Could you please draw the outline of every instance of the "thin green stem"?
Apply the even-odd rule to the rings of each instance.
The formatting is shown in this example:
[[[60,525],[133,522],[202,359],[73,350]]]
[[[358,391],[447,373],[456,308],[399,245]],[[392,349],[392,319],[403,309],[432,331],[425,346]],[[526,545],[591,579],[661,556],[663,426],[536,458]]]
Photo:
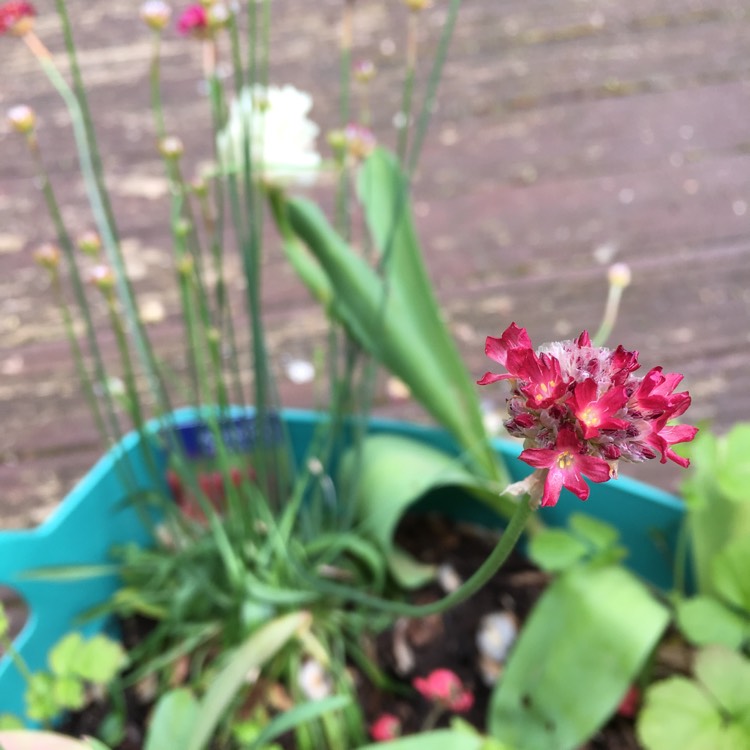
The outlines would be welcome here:
[[[409,156],[407,173],[411,179],[417,167],[425,137],[432,117],[437,91],[442,75],[443,70],[462,0],[452,0],[447,16],[428,82],[425,96],[416,127],[412,146]]]
[[[120,424],[111,395],[106,387],[107,374],[99,345],[93,320],[76,259],[74,246],[63,220],[61,210],[42,159],[38,144],[34,138],[29,138],[28,144],[38,176],[41,181],[43,196],[54,225],[58,241],[65,257],[76,303],[83,318],[86,338],[89,353],[93,360],[94,373],[96,380],[104,389],[102,396],[106,409],[108,426],[102,432],[105,442],[112,443],[122,438],[124,433]]]
[[[318,588],[322,593],[337,597],[375,610],[408,617],[423,617],[443,612],[465,601],[481,589],[499,570],[515,547],[533,514],[534,510],[526,498],[520,498],[513,514],[497,545],[478,569],[457,589],[439,600],[423,605],[413,605],[372,596],[352,588],[327,581],[316,580],[301,571],[311,586]]]

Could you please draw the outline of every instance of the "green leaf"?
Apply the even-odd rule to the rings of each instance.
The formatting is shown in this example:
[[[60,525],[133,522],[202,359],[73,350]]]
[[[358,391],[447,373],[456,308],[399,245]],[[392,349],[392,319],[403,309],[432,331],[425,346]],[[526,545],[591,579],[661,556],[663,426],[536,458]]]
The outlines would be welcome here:
[[[111,750],[107,745],[95,738],[91,737],[87,737],[83,740],[84,748],[89,748],[89,750]]]
[[[83,682],[78,678],[71,676],[55,677],[53,688],[54,702],[61,708],[73,710],[78,710],[84,707],[86,700],[86,696]]]
[[[714,588],[729,603],[750,614],[750,569],[750,537],[743,537],[730,542],[727,547],[717,554],[712,566],[712,580]]]
[[[685,637],[692,643],[699,646],[714,644],[720,644],[737,650],[750,636],[750,623],[712,597],[699,596],[691,599],[679,602],[677,606],[677,622]]]
[[[5,609],[1,601],[0,603],[0,638],[4,638],[8,634],[10,626],[9,620]]]
[[[463,467],[458,460],[435,448],[401,436],[375,435],[366,438],[358,449],[349,451],[342,460],[342,486],[353,488],[358,516],[362,523],[362,530],[376,541],[387,556],[392,575],[403,587],[417,587],[434,577],[434,566],[423,565],[394,547],[393,536],[399,521],[410,505],[430,491],[442,487],[456,486],[485,497],[487,491],[470,472]]]
[[[528,750],[574,750],[593,735],[614,712],[656,645],[669,620],[668,613],[631,574],[619,567],[604,568],[573,568],[561,576],[546,590],[529,617],[511,654],[504,673],[491,698],[489,714],[490,734],[510,745]]]
[[[448,362],[455,351],[455,344],[449,350],[442,346],[443,335],[435,339],[436,325],[444,325],[439,319],[425,328],[427,299],[423,302],[415,287],[407,288],[408,279],[389,278],[385,282],[335,231],[314,203],[301,199],[291,199],[284,204],[284,214],[288,221],[285,231],[292,232],[305,243],[318,260],[335,292],[330,311],[349,331],[359,344],[406,383],[412,393],[438,421],[448,429],[479,471],[503,485],[507,485],[507,475],[488,441],[471,378],[465,370],[457,377],[457,365]],[[502,502],[496,498],[493,506],[502,508]],[[419,252],[417,247],[409,247],[406,252]]]
[[[188,688],[178,688],[165,693],[159,700],[154,710],[143,750],[164,750],[168,748],[187,748],[194,733],[194,727],[198,720],[199,702]]]
[[[386,742],[379,742],[363,746],[358,750],[482,750],[484,740],[481,736],[468,734],[463,731],[445,730],[429,731]]]
[[[28,680],[25,696],[25,700],[27,708],[27,715],[30,720],[46,723],[51,721],[60,713],[61,706],[55,701],[54,690],[54,679],[51,675],[43,673],[36,673]]]
[[[696,657],[694,668],[695,676],[710,692],[720,705],[724,713],[736,718],[744,716],[750,720],[750,661],[734,650],[720,646],[714,646],[700,651]]]
[[[347,696],[333,696],[321,700],[311,701],[299,705],[274,717],[255,738],[247,750],[265,750],[270,742],[301,725],[327,714],[341,710],[351,703],[351,698]]]
[[[128,658],[121,644],[103,635],[97,635],[83,643],[78,654],[78,660],[74,671],[85,680],[96,685],[105,685],[112,681],[115,677],[127,664]]]
[[[118,575],[121,567],[111,564],[102,564],[100,565],[77,565],[42,567],[22,572],[18,577],[23,580],[57,582],[76,582],[94,578],[109,577]]]
[[[750,453],[750,423],[740,423],[735,425],[720,443],[718,455],[720,469],[716,477],[719,489],[725,496],[738,503],[750,503],[750,462],[746,459]]]
[[[55,675],[62,676],[73,675],[77,674],[76,667],[80,651],[83,645],[83,638],[81,634],[77,632],[73,632],[66,635],[54,646],[49,655],[49,662],[51,670]]]
[[[688,479],[683,483],[682,494],[687,503],[691,548],[696,573],[698,592],[704,594],[716,594],[712,569],[714,558],[733,540],[750,538],[750,503],[742,500],[750,498],[747,482],[742,479],[745,469],[739,468],[738,463],[745,467],[750,433],[750,423],[737,425],[728,435],[721,438],[714,436],[708,428],[702,429],[692,443],[686,445],[686,450],[692,461]]]
[[[585,557],[589,551],[588,546],[570,533],[561,529],[543,529],[532,537],[529,544],[528,553],[533,562],[543,569],[552,572],[561,571],[568,568]]]
[[[2,714],[0,717],[0,731],[7,730],[24,729],[24,724],[19,717],[7,714]]]
[[[638,737],[647,750],[750,750],[750,662],[738,653],[724,647],[716,646],[699,651],[695,663],[696,682],[679,676],[654,684],[647,690],[637,726]]]
[[[570,517],[568,523],[570,529],[577,535],[591,544],[596,550],[602,550],[613,547],[618,541],[619,537],[619,531],[613,526],[589,515],[581,513],[573,513]]]
[[[675,677],[656,683],[647,690],[643,706],[638,717],[637,733],[640,743],[648,750],[739,750],[743,745],[729,745],[734,740],[723,726],[723,721],[710,697],[695,683],[683,677]]]
[[[183,744],[173,742],[160,747],[179,747],[188,750],[202,750],[207,747],[216,728],[221,720],[225,718],[229,707],[238,692],[246,683],[246,676],[251,669],[261,667],[274,657],[276,653],[302,629],[309,627],[312,617],[306,612],[296,612],[278,618],[252,634],[242,646],[226,656],[226,665],[213,680],[199,706],[197,712],[189,740]],[[152,750],[161,750],[155,744]]]

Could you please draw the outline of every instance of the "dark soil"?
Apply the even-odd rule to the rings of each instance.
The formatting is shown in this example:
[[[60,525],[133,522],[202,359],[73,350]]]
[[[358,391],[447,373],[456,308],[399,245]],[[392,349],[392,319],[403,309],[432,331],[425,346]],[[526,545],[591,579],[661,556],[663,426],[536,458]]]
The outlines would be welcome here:
[[[375,641],[375,656],[384,672],[407,687],[415,676],[425,676],[436,668],[447,668],[456,673],[475,696],[474,706],[463,718],[483,731],[491,689],[480,678],[477,666],[476,634],[480,620],[487,613],[500,610],[514,612],[521,624],[550,580],[546,574],[533,566],[519,554],[514,554],[495,578],[470,600],[442,615],[412,620],[399,627],[383,632]],[[399,530],[398,542],[423,561],[451,565],[462,579],[467,578],[483,561],[493,546],[493,537],[485,531],[447,521],[438,516],[407,518]],[[385,711],[399,716],[406,734],[419,731],[430,707],[426,701],[413,691],[404,696],[375,689],[362,678],[360,692],[361,702],[369,723]],[[580,750],[638,750],[632,720],[618,716]],[[124,742],[116,750],[141,750],[149,708],[130,691],[126,697],[129,713]],[[64,732],[77,736],[98,734],[100,725],[108,712],[107,706],[95,703],[79,714],[72,715],[63,728]],[[415,603],[424,603],[443,596],[445,591],[434,583],[417,591],[409,598]],[[395,642],[415,656],[413,668],[406,673],[400,669],[394,649]],[[131,646],[143,633],[143,623],[131,622],[124,625],[125,646]],[[447,726],[451,715],[444,715],[435,726]]]

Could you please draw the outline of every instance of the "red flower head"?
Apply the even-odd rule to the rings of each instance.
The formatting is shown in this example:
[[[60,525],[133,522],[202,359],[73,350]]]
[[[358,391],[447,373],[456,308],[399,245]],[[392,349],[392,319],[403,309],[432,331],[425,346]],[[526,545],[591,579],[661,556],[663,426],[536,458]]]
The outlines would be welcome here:
[[[13,0],[0,4],[0,34],[8,32],[21,36],[31,30],[33,21],[32,20],[37,14],[35,8],[31,3]]]
[[[385,742],[395,739],[400,736],[402,726],[400,721],[395,715],[386,713],[381,715],[370,727],[369,730],[372,739],[377,742]]]
[[[474,702],[474,695],[466,689],[458,676],[453,672],[447,669],[436,669],[425,678],[414,678],[413,683],[414,688],[426,699],[440,704],[446,709],[454,712],[463,713],[470,710]]]
[[[478,383],[483,385],[502,380],[510,381],[511,392],[508,402],[509,419],[504,424],[509,433],[525,439],[525,448],[520,458],[543,472],[544,484],[542,505],[555,505],[564,486],[585,500],[589,493],[583,475],[599,483],[617,475],[617,460],[642,461],[660,456],[663,464],[668,458],[682,467],[690,463],[672,450],[673,445],[692,440],[698,429],[687,425],[669,425],[668,421],[683,414],[690,404],[689,392],[673,392],[683,378],[678,373],[663,373],[661,366],[654,368],[641,378],[633,373],[639,369],[638,353],[619,346],[615,351],[593,345],[585,330],[576,340],[557,342],[533,349],[526,330],[512,323],[499,338],[487,337],[485,350],[488,356],[506,368],[506,374],[486,373]]]
[[[209,21],[207,12],[205,7],[200,4],[194,4],[187,7],[180,15],[177,21],[177,29],[180,34],[187,35],[191,35],[200,38],[206,37],[209,33]]]

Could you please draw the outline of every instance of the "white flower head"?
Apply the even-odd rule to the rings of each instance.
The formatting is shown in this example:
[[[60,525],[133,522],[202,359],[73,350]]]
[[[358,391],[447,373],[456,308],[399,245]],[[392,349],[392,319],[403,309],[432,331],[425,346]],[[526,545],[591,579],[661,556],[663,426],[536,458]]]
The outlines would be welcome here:
[[[223,169],[228,172],[242,170],[244,162],[245,141],[248,137],[253,167],[265,181],[285,185],[290,183],[308,185],[315,181],[321,161],[315,142],[320,129],[308,116],[313,104],[311,96],[289,85],[281,87],[256,85],[252,87],[245,87],[231,105],[227,125],[218,137],[218,148]]]
[[[303,664],[298,675],[298,684],[303,694],[310,700],[321,700],[331,695],[332,691],[332,683],[329,675],[321,663],[314,659],[307,659]]]

